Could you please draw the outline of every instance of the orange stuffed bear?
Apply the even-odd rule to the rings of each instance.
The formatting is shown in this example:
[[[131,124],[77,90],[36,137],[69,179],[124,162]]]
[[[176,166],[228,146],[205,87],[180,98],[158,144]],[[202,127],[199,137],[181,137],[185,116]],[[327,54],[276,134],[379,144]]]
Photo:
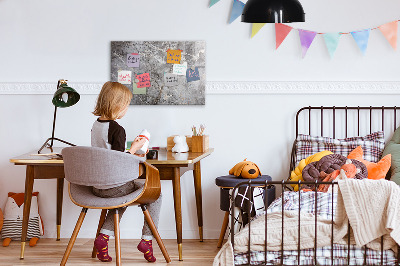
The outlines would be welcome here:
[[[356,147],[353,151],[346,157],[350,159],[355,159],[359,161],[360,161],[366,165],[368,172],[368,179],[373,179],[375,180],[384,179],[391,166],[391,154],[388,154],[382,158],[379,162],[375,163],[367,161],[363,159],[363,150],[361,146]]]

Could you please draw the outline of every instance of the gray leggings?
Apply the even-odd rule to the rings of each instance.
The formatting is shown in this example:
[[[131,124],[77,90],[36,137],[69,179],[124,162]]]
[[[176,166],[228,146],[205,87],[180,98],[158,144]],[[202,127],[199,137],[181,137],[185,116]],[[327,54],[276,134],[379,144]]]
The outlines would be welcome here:
[[[117,187],[106,189],[98,189],[93,187],[93,194],[99,197],[108,198],[119,197],[127,195],[137,190],[142,188],[144,186],[144,182],[141,182],[133,180],[123,185]],[[153,220],[156,227],[158,228],[159,218],[162,201],[162,195],[160,194],[159,198],[154,202],[150,204],[145,204]],[[100,232],[101,233],[111,236],[114,236],[114,221],[113,216],[115,213],[115,209],[110,209],[112,210],[108,210],[106,218]],[[151,240],[153,236],[149,226],[145,220],[142,232],[142,239]],[[127,207],[118,208],[118,209],[120,220]]]

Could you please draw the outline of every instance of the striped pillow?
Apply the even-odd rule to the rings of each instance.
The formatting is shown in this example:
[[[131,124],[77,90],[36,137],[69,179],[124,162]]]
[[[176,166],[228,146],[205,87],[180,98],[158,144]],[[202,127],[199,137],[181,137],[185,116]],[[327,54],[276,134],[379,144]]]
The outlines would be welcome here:
[[[347,157],[350,152],[358,146],[361,146],[364,152],[364,159],[371,162],[378,162],[381,158],[385,143],[384,142],[384,135],[383,131],[378,131],[362,137],[354,137],[342,139],[335,139],[327,137],[322,137],[299,134],[296,140],[295,153],[295,160],[296,166],[303,159],[320,151],[327,150],[337,154],[340,154]]]

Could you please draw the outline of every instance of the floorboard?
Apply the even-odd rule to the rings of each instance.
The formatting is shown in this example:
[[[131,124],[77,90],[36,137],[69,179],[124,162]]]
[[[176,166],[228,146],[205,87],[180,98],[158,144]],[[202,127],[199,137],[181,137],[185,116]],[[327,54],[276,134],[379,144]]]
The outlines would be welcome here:
[[[20,248],[20,242],[16,241],[12,241],[9,247],[4,247],[0,246],[0,256],[1,260],[0,265],[4,266],[19,265],[59,265],[68,243],[69,239],[61,239],[61,241],[55,241],[55,239],[40,239],[36,247],[26,247],[24,260],[19,260]],[[204,242],[199,242],[199,240],[189,240],[185,239],[183,242],[183,261],[178,261],[178,252],[176,240],[163,240],[172,261],[170,264],[166,263],[156,242],[152,244],[157,261],[153,264],[162,265],[183,265],[187,266],[198,265],[212,265],[213,259],[219,250],[217,247],[217,240],[204,240]],[[114,265],[114,263],[103,263],[96,259],[91,258],[93,240],[89,239],[77,239],[70,255],[67,265]],[[121,239],[122,257],[122,265],[144,265],[149,266],[150,264],[143,258],[143,254],[136,249],[136,247],[140,240],[129,240]],[[114,258],[114,244],[112,239],[109,247],[110,255]]]

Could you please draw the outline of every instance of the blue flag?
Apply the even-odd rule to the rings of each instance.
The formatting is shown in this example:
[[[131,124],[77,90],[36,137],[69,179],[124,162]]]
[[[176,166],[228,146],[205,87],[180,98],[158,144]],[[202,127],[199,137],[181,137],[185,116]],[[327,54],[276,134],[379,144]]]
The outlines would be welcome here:
[[[241,16],[243,10],[245,5],[244,3],[238,0],[233,0],[233,4],[231,14],[229,21],[229,23],[231,23],[235,20],[240,16]]]
[[[365,54],[367,47],[370,33],[370,29],[365,29],[367,30],[357,31],[351,32],[352,35],[357,44],[361,51],[363,55]]]

